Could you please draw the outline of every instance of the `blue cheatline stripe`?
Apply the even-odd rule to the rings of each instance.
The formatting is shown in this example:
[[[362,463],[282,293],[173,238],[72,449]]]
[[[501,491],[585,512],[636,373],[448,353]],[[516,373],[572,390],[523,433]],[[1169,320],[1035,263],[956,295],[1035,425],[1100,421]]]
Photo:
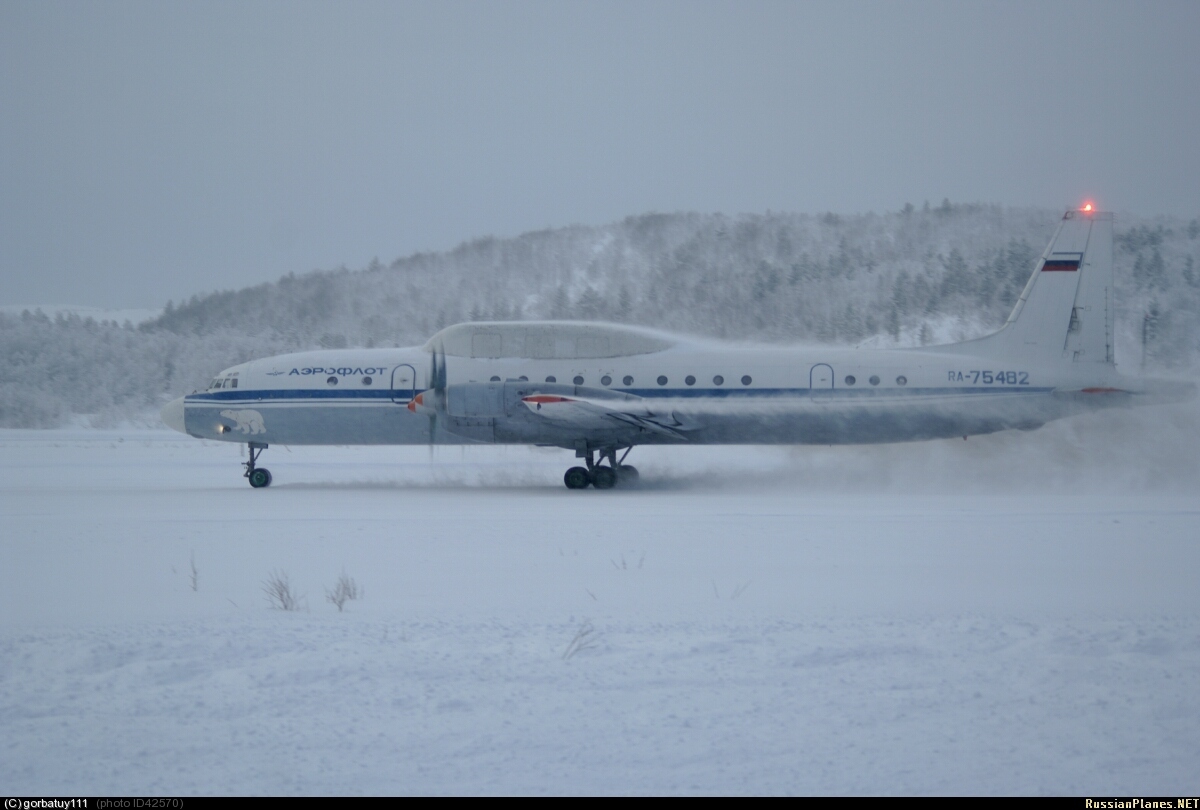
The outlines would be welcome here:
[[[1050,387],[1018,386],[990,386],[964,387],[933,387],[927,388],[911,387],[865,388],[769,388],[713,389],[610,389],[646,398],[733,398],[737,397],[828,396],[863,397],[904,395],[911,396],[921,396],[972,393],[1048,393],[1054,389]]]
[[[187,399],[191,401],[221,403],[266,400],[285,400],[289,399],[318,400],[343,399],[356,401],[375,400],[391,401],[395,395],[405,399],[412,394],[408,389],[394,392],[390,389],[274,389],[252,390],[244,389],[212,392],[190,395]]]
[[[814,398],[865,399],[876,397],[899,397],[916,398],[930,396],[999,394],[1045,394],[1053,391],[1053,387],[1017,386],[958,386],[954,387],[913,387],[812,389],[808,388],[677,389],[673,388],[638,389],[597,389],[629,394],[647,399],[705,399],[810,397]],[[328,403],[335,401],[367,403],[407,400],[409,391],[395,392],[389,389],[364,390],[294,389],[225,391],[190,395],[186,398],[189,404],[251,404],[270,401],[275,403],[316,401]]]

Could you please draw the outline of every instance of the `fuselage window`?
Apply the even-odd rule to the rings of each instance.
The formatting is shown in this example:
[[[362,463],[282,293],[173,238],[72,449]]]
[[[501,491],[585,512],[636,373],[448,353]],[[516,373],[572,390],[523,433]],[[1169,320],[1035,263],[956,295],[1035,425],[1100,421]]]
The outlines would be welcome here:
[[[723,385],[724,379],[722,375],[717,375],[713,377],[713,383],[718,386]]]
[[[880,378],[876,375],[872,375],[869,379],[869,383],[873,386],[877,386],[880,382]]]
[[[695,385],[696,379],[693,375],[688,375],[685,379],[685,384],[690,386]]]
[[[751,375],[744,375],[741,379],[742,384],[747,386],[751,384],[752,380]]]
[[[905,386],[907,383],[907,378],[902,375],[896,378],[897,385],[901,386]]]
[[[231,387],[233,388],[237,388],[238,386],[238,380],[237,378],[233,378],[231,382]]]
[[[584,377],[580,375],[576,375],[573,380],[575,385],[583,385],[585,381]]]
[[[525,382],[523,381],[528,381],[528,377],[524,375],[522,375],[517,379],[520,381]]]
[[[634,379],[631,375],[626,375],[623,379],[623,384],[628,386],[633,385]]]
[[[502,379],[498,376],[493,375],[490,379],[491,382],[497,382],[501,380]]]
[[[556,377],[552,375],[546,377],[545,382],[550,383],[556,383]]]
[[[660,375],[657,379],[657,383],[661,386],[666,385],[669,379],[664,375]]]
[[[847,375],[844,381],[846,385],[851,386],[855,385],[856,381],[855,376],[851,375]]]
[[[362,383],[364,386],[368,386],[372,385],[373,381],[372,377],[367,376],[362,378]]]
[[[610,375],[606,375],[601,378],[602,385],[607,386],[611,385],[612,379]]]
[[[332,386],[336,386],[338,384],[338,380],[336,376],[331,376],[327,378],[327,384]]]

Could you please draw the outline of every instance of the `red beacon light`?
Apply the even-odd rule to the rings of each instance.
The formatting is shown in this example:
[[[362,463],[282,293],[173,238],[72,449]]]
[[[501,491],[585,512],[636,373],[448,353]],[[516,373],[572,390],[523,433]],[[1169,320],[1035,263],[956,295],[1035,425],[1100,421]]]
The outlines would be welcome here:
[[[1094,209],[1092,202],[1087,202],[1079,209],[1084,213],[1092,213]]]

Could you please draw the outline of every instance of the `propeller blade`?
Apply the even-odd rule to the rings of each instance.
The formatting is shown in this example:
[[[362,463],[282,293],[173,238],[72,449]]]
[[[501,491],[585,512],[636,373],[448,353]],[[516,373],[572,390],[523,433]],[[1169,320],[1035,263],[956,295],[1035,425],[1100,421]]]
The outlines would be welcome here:
[[[446,386],[447,382],[446,365],[444,347],[439,345],[432,348],[431,360],[430,387],[433,401],[428,411],[430,423],[429,428],[429,451],[432,460],[436,438],[438,415],[439,411],[445,407]]]
[[[447,384],[446,364],[444,347],[440,345],[433,348],[432,355],[432,364],[431,387],[440,392],[444,392]]]

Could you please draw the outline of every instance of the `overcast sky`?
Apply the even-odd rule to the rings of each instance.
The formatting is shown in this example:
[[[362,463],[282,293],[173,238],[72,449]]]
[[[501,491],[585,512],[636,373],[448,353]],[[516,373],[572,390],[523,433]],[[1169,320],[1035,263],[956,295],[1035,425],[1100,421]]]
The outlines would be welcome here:
[[[351,2],[0,2],[0,304],[68,303],[114,307],[155,307],[199,292],[240,287],[298,272],[452,247],[465,239],[578,223],[599,224],[646,211],[760,212],[882,211],[944,199],[1060,208],[1092,196],[1107,210],[1194,217],[1200,205],[1200,2],[746,2]]]

